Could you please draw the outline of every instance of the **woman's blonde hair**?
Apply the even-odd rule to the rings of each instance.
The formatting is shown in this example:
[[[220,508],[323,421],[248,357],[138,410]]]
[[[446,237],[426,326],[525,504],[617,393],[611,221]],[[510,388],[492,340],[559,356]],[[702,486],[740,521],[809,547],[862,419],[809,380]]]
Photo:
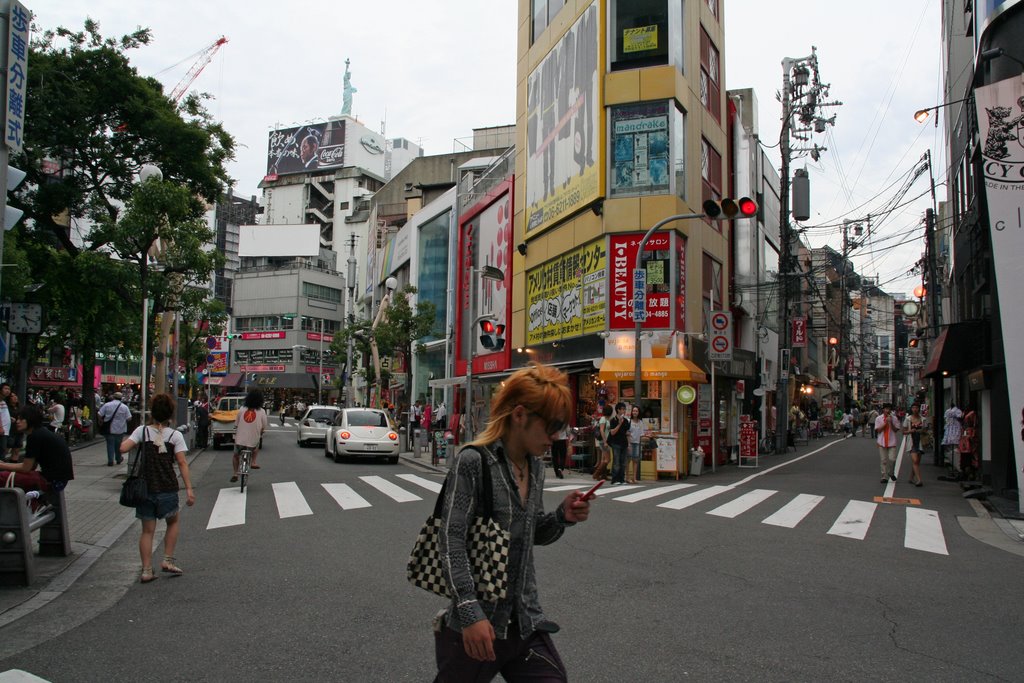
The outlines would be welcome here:
[[[565,373],[552,367],[533,362],[529,367],[518,370],[507,379],[492,399],[490,417],[484,430],[477,438],[468,444],[474,446],[487,445],[499,439],[505,439],[511,430],[511,417],[515,408],[520,405],[539,416],[550,424],[557,422],[567,424],[570,416],[572,397],[568,384],[568,379]]]

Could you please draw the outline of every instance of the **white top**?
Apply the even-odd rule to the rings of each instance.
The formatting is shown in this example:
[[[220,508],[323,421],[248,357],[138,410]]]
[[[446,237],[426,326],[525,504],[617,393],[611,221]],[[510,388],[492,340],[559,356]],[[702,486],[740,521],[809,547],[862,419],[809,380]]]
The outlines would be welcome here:
[[[236,420],[236,434],[234,439],[235,445],[252,448],[257,448],[263,433],[268,427],[269,421],[265,411],[261,408],[257,409],[243,407],[239,408]]]
[[[888,430],[886,427],[886,417],[883,413],[878,416],[875,421],[876,442],[879,446],[888,448],[896,446],[898,437],[901,432],[901,426],[899,420],[894,413],[890,413],[888,419]]]
[[[2,426],[2,434],[10,434],[11,428],[11,418],[8,403],[0,398],[0,426]]]
[[[163,427],[160,431],[162,437],[162,441],[172,446],[171,450],[175,453],[183,453],[187,452],[187,447],[183,435],[176,430],[169,427]],[[139,426],[127,437],[136,444],[142,443],[143,439],[143,431],[144,427]],[[146,426],[147,432],[146,440],[152,442],[156,442],[156,428],[152,426]]]
[[[643,436],[647,430],[647,425],[642,419],[634,421],[630,418],[629,423],[628,442],[632,444],[640,444]]]
[[[60,427],[63,423],[65,419],[65,409],[62,403],[55,403],[49,410],[53,417],[52,418],[50,424],[55,427]]]

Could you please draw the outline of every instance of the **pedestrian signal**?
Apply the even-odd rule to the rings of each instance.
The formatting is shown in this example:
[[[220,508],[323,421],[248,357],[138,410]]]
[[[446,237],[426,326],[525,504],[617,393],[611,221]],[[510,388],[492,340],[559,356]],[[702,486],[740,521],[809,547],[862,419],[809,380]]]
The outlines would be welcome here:
[[[504,347],[505,341],[504,337],[505,325],[498,323],[493,319],[489,318],[484,318],[479,321],[480,331],[480,342],[483,347],[491,351],[499,351]]]

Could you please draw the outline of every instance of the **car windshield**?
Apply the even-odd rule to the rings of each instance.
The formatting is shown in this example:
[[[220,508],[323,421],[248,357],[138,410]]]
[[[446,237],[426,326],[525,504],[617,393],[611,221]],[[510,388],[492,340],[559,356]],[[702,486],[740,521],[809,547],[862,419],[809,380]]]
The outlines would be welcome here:
[[[383,412],[371,411],[348,411],[347,416],[348,426],[373,427],[388,427],[389,425],[387,417]]]
[[[309,411],[305,419],[322,422],[332,422],[337,412],[338,411],[324,408],[325,409],[314,409]]]

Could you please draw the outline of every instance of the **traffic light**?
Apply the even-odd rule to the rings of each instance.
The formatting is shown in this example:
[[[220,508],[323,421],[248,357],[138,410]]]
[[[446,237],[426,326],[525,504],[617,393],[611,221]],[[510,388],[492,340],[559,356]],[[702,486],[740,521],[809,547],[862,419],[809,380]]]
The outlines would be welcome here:
[[[504,347],[505,343],[504,335],[505,325],[501,324],[490,318],[484,318],[479,321],[480,331],[480,343],[487,349],[493,351],[499,351]]]
[[[749,197],[743,197],[738,199],[726,198],[720,200],[708,199],[703,204],[704,215],[711,220],[721,220],[742,219],[754,217],[757,213],[758,209],[757,203]]]
[[[23,211],[9,205],[9,203],[5,203],[4,208],[4,224],[3,226],[5,231],[11,230],[23,216]],[[26,176],[26,172],[9,165],[7,167],[7,192],[13,192],[23,181]]]

